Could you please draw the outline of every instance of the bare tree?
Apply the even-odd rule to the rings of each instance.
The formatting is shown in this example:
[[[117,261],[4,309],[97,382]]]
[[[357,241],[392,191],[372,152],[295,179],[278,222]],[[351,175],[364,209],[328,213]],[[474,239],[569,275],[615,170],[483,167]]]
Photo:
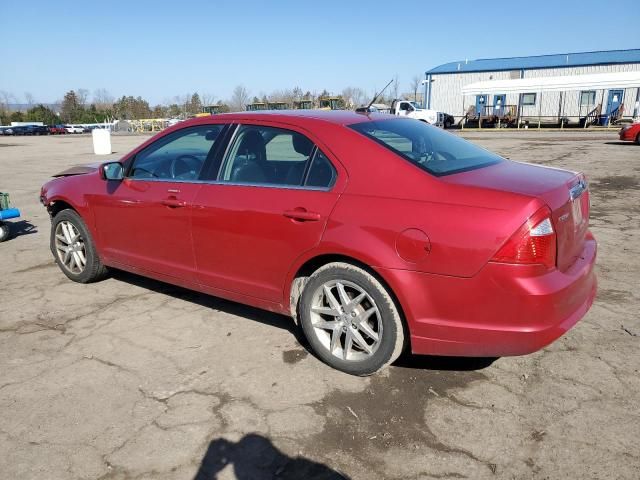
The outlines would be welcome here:
[[[178,95],[173,98],[173,103],[179,106],[180,110],[180,115],[185,119],[188,115],[189,108],[192,95],[189,93],[182,95]]]
[[[415,74],[412,78],[410,85],[412,90],[414,94],[414,101],[418,102],[417,101],[417,92],[422,80],[421,76]]]
[[[28,108],[31,109],[35,103],[34,97],[30,92],[26,92],[24,93],[25,101],[26,103]]]
[[[232,96],[229,102],[229,105],[232,111],[243,111],[250,97],[248,92],[244,86],[239,85],[234,88]]]
[[[342,92],[342,96],[346,104],[350,108],[354,108],[365,104],[366,94],[362,88],[356,87],[346,87]]]
[[[0,109],[4,110],[8,110],[10,105],[15,98],[13,95],[6,91],[2,90],[0,90]]]
[[[77,90],[76,89],[75,94],[78,102],[79,103],[77,104],[83,108],[86,106],[88,99],[89,95],[89,91],[87,89],[81,88]]]
[[[97,108],[101,110],[105,110],[111,108],[114,102],[114,98],[109,91],[104,88],[99,88],[94,91],[93,96],[93,103]]]
[[[214,105],[215,103],[216,96],[212,94],[208,93],[200,92],[199,94],[201,102],[203,106],[207,106]]]

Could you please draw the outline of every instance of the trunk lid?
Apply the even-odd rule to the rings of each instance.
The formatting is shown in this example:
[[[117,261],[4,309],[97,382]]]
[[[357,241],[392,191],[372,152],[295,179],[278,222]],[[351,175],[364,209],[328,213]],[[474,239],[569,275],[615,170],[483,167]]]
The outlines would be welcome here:
[[[588,187],[583,175],[564,170],[510,161],[505,161],[494,165],[472,171],[440,177],[445,182],[520,194],[538,198],[544,202],[552,211],[552,221],[557,237],[557,268],[565,272],[575,261],[582,252],[588,228],[589,210],[590,205]]]

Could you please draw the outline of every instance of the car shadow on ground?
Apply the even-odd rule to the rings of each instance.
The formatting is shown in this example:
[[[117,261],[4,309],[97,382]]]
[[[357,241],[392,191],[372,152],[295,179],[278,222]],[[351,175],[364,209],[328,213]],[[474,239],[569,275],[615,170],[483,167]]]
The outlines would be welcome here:
[[[283,453],[275,447],[269,439],[257,434],[247,434],[237,442],[233,442],[220,438],[210,442],[194,480],[214,480],[218,478],[218,474],[228,467],[233,469],[235,476],[238,480],[270,480],[274,479],[285,480],[301,479],[310,480],[350,480],[344,475],[339,473],[323,464],[298,456],[292,458]]]
[[[150,290],[184,300],[198,305],[241,317],[268,325],[286,330],[292,334],[301,345],[307,348],[307,344],[301,330],[291,318],[286,316],[231,301],[162,282],[146,277],[114,269],[111,273],[112,278]]]
[[[191,290],[120,270],[113,270],[110,275],[116,280],[131,284],[205,307],[241,317],[270,326],[283,329],[292,334],[300,346],[313,356],[318,358],[310,347],[300,326],[288,316],[282,315]],[[393,366],[404,369],[443,371],[459,371],[464,372],[481,370],[491,365],[498,358],[492,357],[453,357],[422,355],[415,355],[408,351],[400,356]],[[292,350],[282,354],[298,354],[296,359],[286,363],[293,363],[302,358],[299,353],[305,354],[303,350]]]
[[[456,357],[423,355],[417,355],[406,352],[392,365],[396,367],[408,369],[446,371],[458,371],[465,372],[482,370],[492,365],[499,357]]]
[[[632,141],[610,141],[608,142],[604,142],[605,145],[609,145],[626,146],[632,146],[637,147],[637,145]]]

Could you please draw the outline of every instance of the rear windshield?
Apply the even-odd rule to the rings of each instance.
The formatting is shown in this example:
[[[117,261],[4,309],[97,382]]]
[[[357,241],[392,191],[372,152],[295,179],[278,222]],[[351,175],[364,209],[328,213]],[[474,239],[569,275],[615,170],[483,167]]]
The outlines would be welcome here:
[[[406,159],[420,168],[436,176],[442,176],[480,168],[500,162],[503,158],[456,136],[417,120],[413,119],[385,119],[353,124],[349,127],[373,140]]]

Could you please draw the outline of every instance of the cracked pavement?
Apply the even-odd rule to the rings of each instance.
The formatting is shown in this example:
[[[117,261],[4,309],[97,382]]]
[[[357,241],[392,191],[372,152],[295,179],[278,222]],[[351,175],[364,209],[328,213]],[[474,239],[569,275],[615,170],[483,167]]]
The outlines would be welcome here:
[[[536,354],[494,360],[406,357],[383,373],[370,378],[354,378],[332,370],[307,353],[294,323],[287,318],[121,272],[102,282],[89,285],[72,284],[57,268],[48,249],[49,217],[37,200],[40,186],[52,174],[70,166],[119,156],[144,140],[146,136],[113,136],[114,156],[94,157],[89,136],[0,137],[0,190],[8,191],[23,217],[13,224],[18,235],[0,246],[0,477],[10,479],[259,479],[276,478],[427,479],[431,478],[640,479],[640,354],[639,294],[640,260],[640,147],[617,142],[615,131],[463,132],[464,136],[509,158],[586,172],[592,193],[591,227],[599,242],[599,295],[587,316],[561,339]]]

